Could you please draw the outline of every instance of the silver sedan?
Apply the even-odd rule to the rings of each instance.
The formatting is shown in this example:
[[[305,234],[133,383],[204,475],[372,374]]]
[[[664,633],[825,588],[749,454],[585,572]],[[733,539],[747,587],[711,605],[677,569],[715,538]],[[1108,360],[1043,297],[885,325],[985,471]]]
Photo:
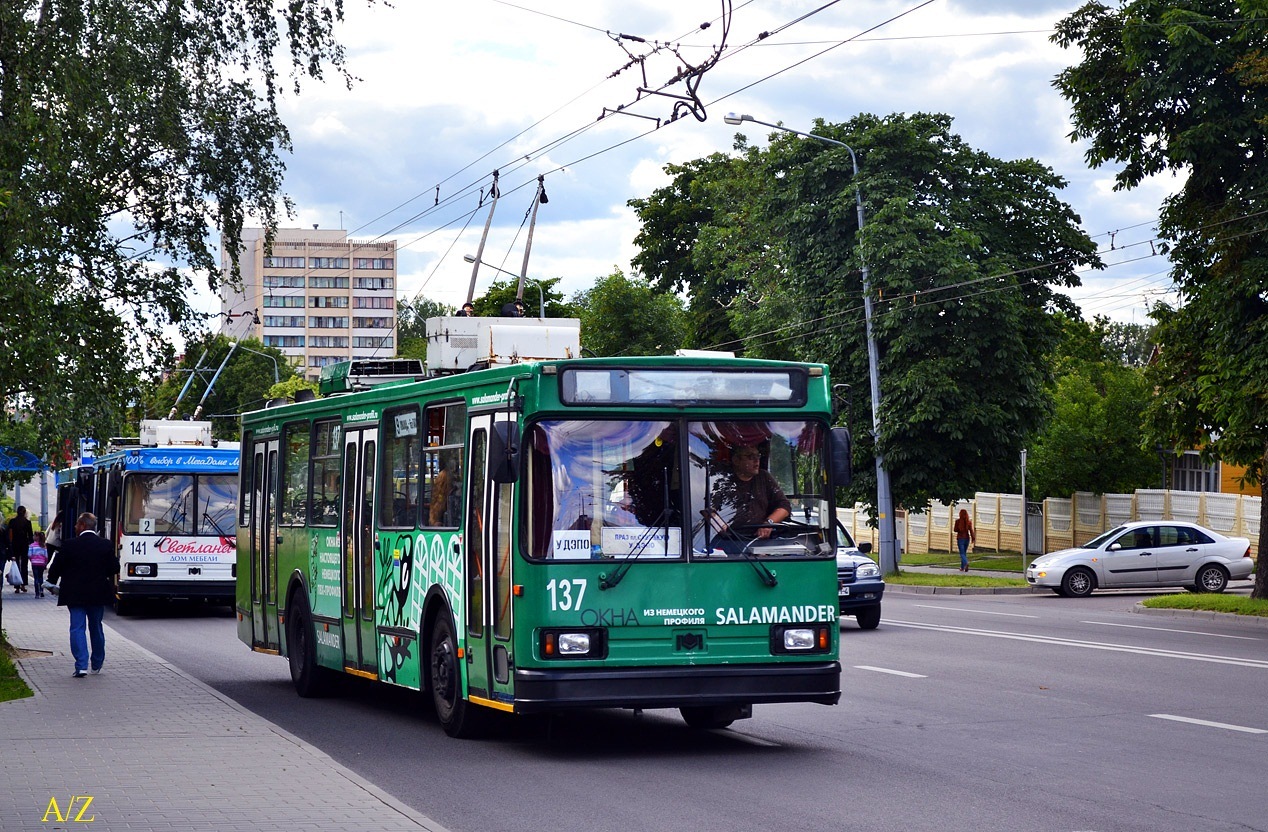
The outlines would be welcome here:
[[[1193,523],[1178,521],[1139,521],[1122,525],[1104,533],[1081,546],[1043,555],[1035,560],[1026,571],[1026,579],[1033,586],[1046,587],[1063,596],[1086,596],[1095,589],[1168,587],[1179,586],[1200,592],[1222,592],[1230,579],[1245,579],[1254,569],[1249,539],[1240,537],[1227,537]]]

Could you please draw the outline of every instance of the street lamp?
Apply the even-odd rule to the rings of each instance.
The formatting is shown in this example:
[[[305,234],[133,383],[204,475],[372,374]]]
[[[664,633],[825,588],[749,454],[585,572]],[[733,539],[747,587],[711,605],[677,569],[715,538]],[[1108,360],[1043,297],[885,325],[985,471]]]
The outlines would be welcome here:
[[[544,306],[544,291],[540,282],[535,279],[520,275],[498,267],[479,259],[475,256],[471,255],[463,255],[464,262],[475,264],[477,263],[491,269],[514,277],[518,280],[526,280],[535,284],[539,291],[539,318],[545,319]]]
[[[879,409],[881,400],[879,378],[879,361],[877,344],[873,334],[872,320],[873,316],[869,267],[860,253],[873,425],[877,487],[877,505],[880,539],[880,564],[883,574],[891,574],[897,570],[895,544],[896,538],[890,482],[879,443]],[[849,153],[852,162],[857,211],[857,219],[860,236],[864,227],[865,217],[859,182],[859,170],[854,150],[847,144],[830,138],[800,131],[777,124],[761,121],[748,114],[727,113],[723,121],[730,126],[748,122],[791,133],[843,148]]]
[[[240,348],[248,352],[264,357],[268,358],[273,361],[274,365],[275,385],[279,383],[280,380],[279,367],[276,357],[270,354],[240,345]]]

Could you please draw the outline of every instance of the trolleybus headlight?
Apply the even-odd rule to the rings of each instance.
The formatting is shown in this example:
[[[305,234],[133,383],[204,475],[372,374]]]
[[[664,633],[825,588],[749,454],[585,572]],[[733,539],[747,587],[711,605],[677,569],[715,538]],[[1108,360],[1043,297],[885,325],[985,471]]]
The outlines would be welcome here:
[[[831,632],[828,624],[778,625],[772,627],[770,641],[772,653],[827,653],[831,646]]]
[[[606,657],[607,649],[606,629],[602,628],[586,628],[584,629],[542,629],[539,634],[539,648],[542,659],[598,659]]]
[[[129,563],[127,570],[128,576],[139,577],[154,577],[157,573],[157,564],[147,563]]]
[[[589,654],[591,647],[590,633],[559,633],[557,640],[557,645],[561,656]]]

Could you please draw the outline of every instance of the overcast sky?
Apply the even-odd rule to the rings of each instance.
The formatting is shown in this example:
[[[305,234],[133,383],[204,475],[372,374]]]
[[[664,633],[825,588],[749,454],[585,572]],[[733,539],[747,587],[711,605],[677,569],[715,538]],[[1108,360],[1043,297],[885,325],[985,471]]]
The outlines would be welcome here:
[[[838,123],[861,113],[942,112],[954,117],[953,128],[972,146],[1004,159],[1034,157],[1070,182],[1060,196],[1074,208],[1111,268],[1083,275],[1084,287],[1071,293],[1086,314],[1145,323],[1145,305],[1168,295],[1167,263],[1150,250],[1159,203],[1177,183],[1169,175],[1129,193],[1112,191],[1113,169],[1088,170],[1081,146],[1070,143],[1069,107],[1052,86],[1054,75],[1080,57],[1048,42],[1054,23],[1081,4],[1067,0],[734,0],[728,33],[723,32],[721,0],[631,3],[602,0],[465,0],[449,4],[398,0],[394,8],[347,0],[348,23],[342,30],[350,71],[361,79],[350,91],[335,82],[310,86],[282,107],[294,143],[285,188],[299,212],[289,227],[346,228],[356,240],[395,239],[400,247],[398,296],[422,295],[454,305],[465,299],[472,269],[461,257],[475,253],[489,209],[479,203],[497,169],[502,192],[483,259],[519,273],[536,176],[544,173],[549,202],[540,209],[531,254],[529,277],[558,278],[569,295],[618,267],[629,274],[637,223],[626,203],[668,182],[663,166],[730,150],[737,130],[721,118],[731,110],[806,131],[817,116]],[[638,94],[638,87],[662,88],[683,60],[697,66],[707,60],[725,34],[727,49],[698,84],[706,120],[687,115],[670,122],[676,98]],[[766,144],[769,129],[749,124],[744,130],[752,143]],[[486,268],[480,272],[477,295],[498,275]],[[631,61],[643,55],[646,78]],[[682,83],[664,88],[681,96]]]

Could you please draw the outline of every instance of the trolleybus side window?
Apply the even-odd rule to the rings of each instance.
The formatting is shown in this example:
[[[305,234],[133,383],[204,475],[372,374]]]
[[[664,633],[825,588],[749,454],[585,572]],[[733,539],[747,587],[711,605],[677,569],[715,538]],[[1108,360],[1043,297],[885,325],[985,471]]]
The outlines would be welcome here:
[[[478,429],[473,435],[471,448],[469,514],[464,540],[467,553],[466,576],[468,601],[467,630],[476,637],[482,633],[484,608],[482,564],[483,556],[483,516],[486,491],[488,485],[485,473],[485,459],[487,443],[487,432]]]
[[[284,434],[283,459],[283,491],[279,525],[292,526],[303,526],[307,523],[308,482],[310,450],[310,428],[308,422],[294,422],[286,425]]]
[[[250,451],[253,447],[252,433],[248,431],[243,434],[241,446],[244,452],[240,460],[239,483],[239,503],[238,526],[247,526],[252,512],[254,492],[251,487],[254,457]]]
[[[424,514],[422,525],[433,528],[458,528],[462,510],[463,478],[462,464],[466,432],[466,405],[460,402],[426,408],[427,432],[423,469],[426,485],[424,496]]]
[[[382,459],[383,470],[380,477],[379,525],[390,528],[414,528],[417,519],[420,487],[420,456],[419,411],[417,405],[385,412],[383,420],[384,444]]]
[[[339,521],[340,485],[341,424],[338,419],[317,421],[314,425],[313,450],[311,460],[310,487],[311,501],[309,526],[336,527]]]

